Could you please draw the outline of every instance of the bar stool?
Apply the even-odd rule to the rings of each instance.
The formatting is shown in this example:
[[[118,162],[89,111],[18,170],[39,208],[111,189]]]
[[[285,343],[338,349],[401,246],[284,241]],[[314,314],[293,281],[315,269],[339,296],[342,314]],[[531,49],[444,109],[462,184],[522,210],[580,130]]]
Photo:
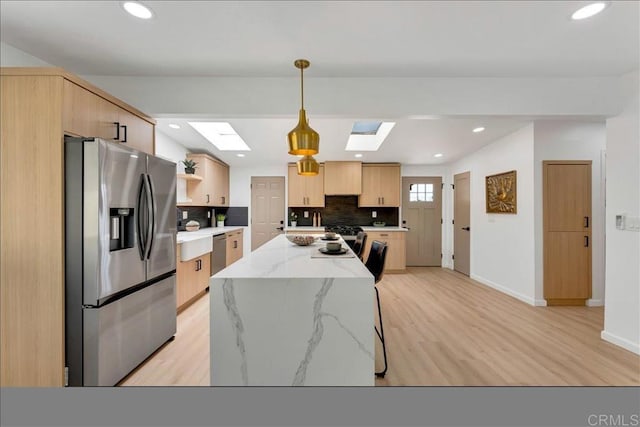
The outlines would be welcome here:
[[[376,285],[381,280],[383,276],[386,257],[388,247],[386,243],[374,240],[371,245],[370,252],[365,265],[374,277]],[[376,286],[374,285],[376,295],[380,326],[380,331],[373,325],[376,332],[381,341],[383,347],[384,363],[384,368],[382,371],[374,373],[379,377],[384,377],[388,367],[387,362],[387,357],[386,348],[381,310],[379,294]]]
[[[366,245],[367,235],[364,231],[361,231],[357,234],[353,248],[353,250],[357,257],[362,261],[365,245]]]

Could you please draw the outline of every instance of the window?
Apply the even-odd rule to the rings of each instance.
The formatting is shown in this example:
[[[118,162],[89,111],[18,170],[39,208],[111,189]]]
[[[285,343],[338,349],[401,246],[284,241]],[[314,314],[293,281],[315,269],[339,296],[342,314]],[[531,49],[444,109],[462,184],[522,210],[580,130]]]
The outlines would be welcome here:
[[[433,184],[429,183],[420,183],[418,184],[411,184],[409,190],[409,202],[433,202],[434,200]]]

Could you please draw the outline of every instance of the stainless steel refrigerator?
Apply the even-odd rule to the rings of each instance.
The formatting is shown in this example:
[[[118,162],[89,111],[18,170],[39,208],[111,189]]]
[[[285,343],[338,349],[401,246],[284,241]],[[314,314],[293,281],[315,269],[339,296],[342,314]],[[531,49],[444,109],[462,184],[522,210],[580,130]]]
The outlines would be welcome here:
[[[176,331],[176,292],[175,287],[176,255],[176,168],[174,163],[134,150],[122,145],[95,138],[67,138],[65,142],[65,246],[66,282],[65,286],[66,362],[69,386],[113,386],[173,336]]]

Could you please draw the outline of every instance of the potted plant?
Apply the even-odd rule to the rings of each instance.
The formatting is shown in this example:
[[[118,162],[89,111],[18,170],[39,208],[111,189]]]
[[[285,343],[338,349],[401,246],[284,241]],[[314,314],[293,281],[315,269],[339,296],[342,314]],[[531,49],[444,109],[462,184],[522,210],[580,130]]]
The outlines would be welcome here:
[[[184,164],[186,174],[194,174],[195,172],[196,167],[197,163],[194,161],[190,159],[186,159],[181,162]]]
[[[226,215],[219,213],[220,214],[216,214],[217,227],[224,227],[224,222],[226,218]]]
[[[296,227],[297,225],[297,219],[298,217],[296,213],[292,211],[290,215],[290,219],[291,227]]]

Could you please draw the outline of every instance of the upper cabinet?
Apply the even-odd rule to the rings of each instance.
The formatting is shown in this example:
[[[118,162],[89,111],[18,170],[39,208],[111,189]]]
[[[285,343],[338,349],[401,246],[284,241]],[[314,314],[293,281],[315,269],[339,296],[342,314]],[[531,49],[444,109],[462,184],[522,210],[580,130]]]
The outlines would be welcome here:
[[[63,85],[63,130],[68,134],[87,137],[98,137],[110,141],[125,144],[134,149],[154,155],[154,139],[155,135],[153,122],[143,118],[73,82],[65,79]]]
[[[360,195],[362,192],[362,163],[357,161],[328,161],[324,163],[324,195]]]
[[[289,164],[288,171],[288,202],[290,207],[325,207],[324,188],[324,165],[320,165],[320,170],[318,175],[314,176],[302,176],[297,174],[297,166],[294,164]]]
[[[362,193],[359,197],[358,205],[361,207],[399,207],[401,203],[401,173],[399,164],[362,164]]]
[[[195,172],[203,178],[201,181],[191,180],[187,181],[187,197],[192,200],[188,205],[220,207],[229,206],[229,166],[205,154],[190,154],[186,157],[193,160],[197,163]]]

